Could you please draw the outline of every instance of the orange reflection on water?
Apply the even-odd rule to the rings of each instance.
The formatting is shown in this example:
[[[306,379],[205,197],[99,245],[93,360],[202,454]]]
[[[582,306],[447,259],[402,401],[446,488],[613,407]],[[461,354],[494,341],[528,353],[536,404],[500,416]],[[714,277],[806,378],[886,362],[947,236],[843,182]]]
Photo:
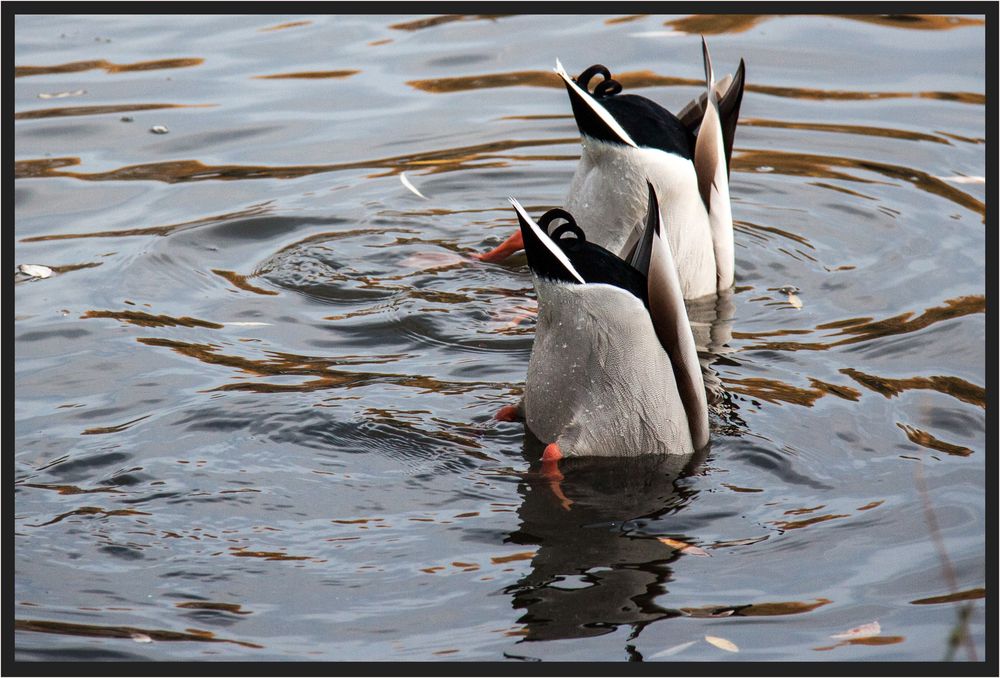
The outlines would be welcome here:
[[[191,67],[201,65],[205,60],[201,58],[177,58],[159,60],[145,61],[128,64],[116,64],[103,59],[80,61],[48,66],[15,66],[15,77],[25,77],[29,76],[79,72],[98,69],[103,69],[109,73],[116,73]]]
[[[343,69],[341,70],[296,72],[254,76],[254,79],[336,79],[349,77],[361,72],[360,70],[352,69]]]
[[[189,641],[234,644],[248,648],[261,649],[262,645],[243,641],[218,638],[212,632],[193,629],[181,632],[121,626],[105,626],[38,620],[28,620],[18,619],[14,622],[15,630],[78,636],[148,640],[169,642],[174,641]]]
[[[861,392],[846,386],[832,384],[810,377],[811,388],[803,388],[784,383],[778,380],[759,377],[749,377],[744,379],[722,378],[730,390],[756,399],[777,404],[783,402],[810,407],[818,400],[828,394],[836,396],[846,400],[855,401],[860,400]]]
[[[971,455],[973,451],[969,448],[945,442],[935,437],[929,433],[918,428],[897,422],[897,426],[903,431],[911,442],[926,448],[940,451],[950,455],[963,457]]]
[[[949,376],[915,377],[900,379],[885,378],[867,374],[852,368],[844,368],[839,371],[854,379],[863,386],[888,398],[892,398],[907,390],[931,390],[951,396],[962,401],[986,409],[985,388],[971,383],[957,377]]]
[[[245,391],[261,393],[296,392],[307,392],[337,388],[352,388],[376,383],[397,385],[441,394],[459,394],[482,388],[493,390],[502,385],[495,382],[446,382],[430,377],[419,375],[353,371],[333,369],[339,365],[372,364],[391,362],[399,359],[399,355],[345,356],[337,358],[301,356],[287,353],[271,352],[269,358],[261,360],[219,353],[218,346],[151,337],[141,337],[136,340],[145,345],[166,348],[208,364],[230,367],[252,375],[281,377],[296,376],[314,378],[297,384],[249,382],[242,381],[229,383],[209,389],[213,391]]]
[[[319,173],[356,169],[386,169],[385,175],[392,175],[409,170],[422,170],[427,173],[505,166],[510,158],[500,153],[511,149],[577,143],[579,139],[575,137],[548,139],[507,139],[469,146],[419,152],[398,156],[344,163],[316,165],[266,166],[262,165],[206,165],[198,160],[180,160],[131,165],[103,172],[67,172],[61,168],[80,164],[80,157],[68,157],[22,160],[15,162],[15,179],[54,177],[66,177],[89,181],[146,181],[153,180],[171,183],[212,180],[292,179]],[[497,158],[498,162],[483,162]]]
[[[900,335],[918,331],[937,323],[972,314],[985,313],[986,307],[985,295],[969,295],[945,300],[942,305],[926,309],[917,317],[911,311],[881,320],[875,320],[870,317],[854,318],[820,324],[814,330],[839,330],[830,336],[848,335],[845,338],[828,343],[812,342],[765,342],[742,347],[742,351],[761,350],[792,351],[805,350],[822,350],[869,341],[884,337]],[[765,337],[809,333],[813,330],[790,330],[754,333],[733,333],[734,338],[756,339]]]
[[[63,107],[32,110],[15,113],[14,119],[19,120],[96,115],[115,113],[182,108],[205,108],[217,106],[214,104],[185,104],[150,103],[146,104],[125,104]]]
[[[985,203],[940,179],[925,172],[902,166],[862,159],[767,150],[741,150],[733,155],[733,170],[752,173],[763,167],[769,167],[768,171],[789,176],[804,176],[864,183],[875,183],[870,179],[863,178],[855,174],[833,168],[843,168],[876,173],[893,180],[908,183],[926,192],[939,196],[977,213],[985,220]]]
[[[475,15],[452,14],[448,15],[441,15],[412,21],[393,24],[388,27],[397,30],[414,31],[460,21],[493,20],[510,16],[505,14],[483,14]]]
[[[954,16],[910,14],[844,14],[842,15],[820,15],[826,18],[838,18],[864,22],[896,28],[927,30],[948,30],[961,27],[986,24],[983,19]],[[765,15],[709,14],[707,15],[693,15],[680,19],[667,21],[664,25],[678,31],[690,34],[712,35],[744,32],[765,21],[785,17],[780,14]]]
[[[246,276],[238,274],[236,272],[219,269],[212,269],[212,272],[227,280],[236,287],[240,289],[261,295],[270,295],[268,296],[278,295],[278,292],[258,287],[249,283]]]
[[[313,22],[310,20],[301,20],[299,21],[292,21],[279,24],[258,29],[258,32],[269,32],[283,30],[291,28],[311,25]]]
[[[217,323],[191,318],[186,316],[177,318],[165,314],[155,315],[139,311],[102,311],[92,310],[84,313],[80,319],[103,318],[116,319],[129,324],[144,327],[170,327],[174,326],[193,327],[200,327],[210,329],[222,329],[224,325]]]
[[[962,601],[967,600],[983,599],[986,595],[986,588],[976,588],[947,595],[937,596],[910,601],[910,604],[918,605],[937,604],[942,604]]]

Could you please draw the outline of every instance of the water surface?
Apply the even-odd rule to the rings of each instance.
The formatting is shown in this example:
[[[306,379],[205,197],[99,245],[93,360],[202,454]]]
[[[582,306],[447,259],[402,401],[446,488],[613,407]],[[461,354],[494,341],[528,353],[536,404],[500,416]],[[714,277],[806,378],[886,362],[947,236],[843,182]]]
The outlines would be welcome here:
[[[19,16],[15,24],[15,263],[48,266],[52,277],[15,282],[16,657],[21,660],[898,660],[983,659],[985,638],[985,32],[982,17],[664,16]],[[579,137],[553,63],[558,56],[571,73],[604,62],[625,86],[676,110],[701,91],[700,33],[707,35],[718,72],[747,59],[747,86],[733,159],[737,286],[730,296],[691,313],[724,395],[714,406],[711,450],[691,464],[569,465],[559,494],[533,472],[539,446],[518,424],[493,422],[493,412],[520,397],[531,347],[533,291],[523,256],[497,266],[467,256],[497,244],[517,223],[505,197],[512,194],[534,214],[561,204],[579,153]],[[949,648],[949,637],[964,613],[970,641]],[[880,633],[830,638],[877,621]]]

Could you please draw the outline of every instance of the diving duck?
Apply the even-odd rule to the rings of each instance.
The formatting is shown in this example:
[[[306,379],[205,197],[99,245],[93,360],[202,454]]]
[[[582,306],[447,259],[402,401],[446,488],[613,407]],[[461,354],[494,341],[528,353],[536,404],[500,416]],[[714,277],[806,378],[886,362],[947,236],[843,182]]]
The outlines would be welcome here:
[[[516,213],[539,304],[536,331],[522,403],[502,409],[496,417],[503,420],[523,419],[531,432],[544,443],[543,464],[574,456],[621,456],[646,454],[691,454],[708,444],[709,432],[705,388],[672,251],[653,185],[647,183],[646,213],[642,232],[627,261],[590,240],[568,210],[549,210],[537,222],[511,197]],[[564,221],[550,232],[555,221]]]
[[[558,61],[555,69],[565,84],[581,136],[582,153],[564,204],[589,241],[627,259],[642,231],[647,179],[651,183],[666,209],[664,219],[671,226],[668,237],[678,272],[683,299],[694,299],[731,287],[734,281],[734,242],[729,190],[730,159],[745,81],[745,65],[742,59],[735,74],[716,83],[707,44],[702,40],[706,91],[676,115],[640,94],[621,94],[622,86],[603,65],[593,65],[572,80]],[[523,247],[523,228],[493,250],[478,257],[486,261],[500,261]],[[591,90],[591,81],[597,76],[602,78]]]

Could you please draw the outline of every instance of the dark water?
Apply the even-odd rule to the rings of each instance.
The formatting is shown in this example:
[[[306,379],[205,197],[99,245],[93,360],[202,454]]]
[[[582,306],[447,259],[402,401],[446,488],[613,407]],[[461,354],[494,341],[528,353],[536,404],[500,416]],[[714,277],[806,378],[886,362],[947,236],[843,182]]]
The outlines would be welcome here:
[[[439,660],[896,660],[983,659],[985,639],[985,28],[981,17],[275,17],[21,17],[16,18],[16,263],[49,266],[52,277],[16,283],[16,657],[20,659]],[[732,176],[738,271],[729,324],[701,328],[717,337],[712,358],[730,402],[713,414],[712,450],[688,468],[567,466],[561,496],[532,473],[538,449],[518,424],[492,422],[494,412],[520,395],[532,342],[531,283],[522,257],[502,266],[474,262],[467,255],[498,243],[516,223],[505,197],[513,194],[534,213],[561,203],[580,150],[566,95],[551,69],[557,56],[574,73],[602,61],[625,85],[676,110],[701,90],[700,32],[708,37],[718,72],[747,59],[748,76]],[[948,648],[964,614],[970,642]],[[830,638],[876,621],[881,633]],[[427,199],[402,185],[401,171]]]

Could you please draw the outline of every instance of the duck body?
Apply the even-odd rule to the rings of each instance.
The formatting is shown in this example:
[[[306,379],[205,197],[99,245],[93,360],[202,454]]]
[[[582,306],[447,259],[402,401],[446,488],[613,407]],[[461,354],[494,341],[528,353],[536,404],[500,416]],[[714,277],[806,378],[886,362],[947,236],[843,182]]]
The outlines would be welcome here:
[[[696,348],[669,245],[660,228],[660,213],[652,186],[647,184],[647,208],[644,226],[627,262],[607,249],[590,241],[570,214],[563,210],[550,210],[537,223],[514,201],[539,304],[535,336],[520,410],[529,429],[547,446],[543,460],[574,456],[631,456],[645,454],[691,454],[708,443],[708,422],[705,390]],[[549,236],[548,227],[557,219],[567,220]]]
[[[523,408],[526,424],[536,437],[547,443],[556,443],[565,456],[627,456],[641,454],[691,454],[694,450],[690,430],[669,357],[661,346],[643,303],[635,296],[615,286],[604,284],[573,285],[534,277],[539,303],[536,337],[528,367]]]
[[[565,200],[566,210],[573,214],[589,240],[624,258],[639,237],[646,207],[646,185],[647,177],[661,199],[664,222],[679,225],[667,234],[678,270],[684,299],[692,299],[717,292],[717,264],[708,213],[699,194],[697,176],[691,159],[662,149],[646,147],[635,148],[582,135],[582,153]]]
[[[564,81],[581,136],[582,154],[564,202],[590,240],[625,258],[641,232],[646,203],[646,182],[651,183],[659,199],[665,223],[671,224],[668,235],[684,298],[695,299],[733,286],[734,248],[729,186],[729,164],[746,71],[742,60],[735,79],[729,76],[716,85],[707,46],[702,42],[706,77],[706,93],[682,109],[680,118],[650,99],[635,94],[621,94],[621,86],[603,65],[593,65],[573,80],[557,61],[556,71]],[[591,92],[590,81],[599,74],[603,79]]]

